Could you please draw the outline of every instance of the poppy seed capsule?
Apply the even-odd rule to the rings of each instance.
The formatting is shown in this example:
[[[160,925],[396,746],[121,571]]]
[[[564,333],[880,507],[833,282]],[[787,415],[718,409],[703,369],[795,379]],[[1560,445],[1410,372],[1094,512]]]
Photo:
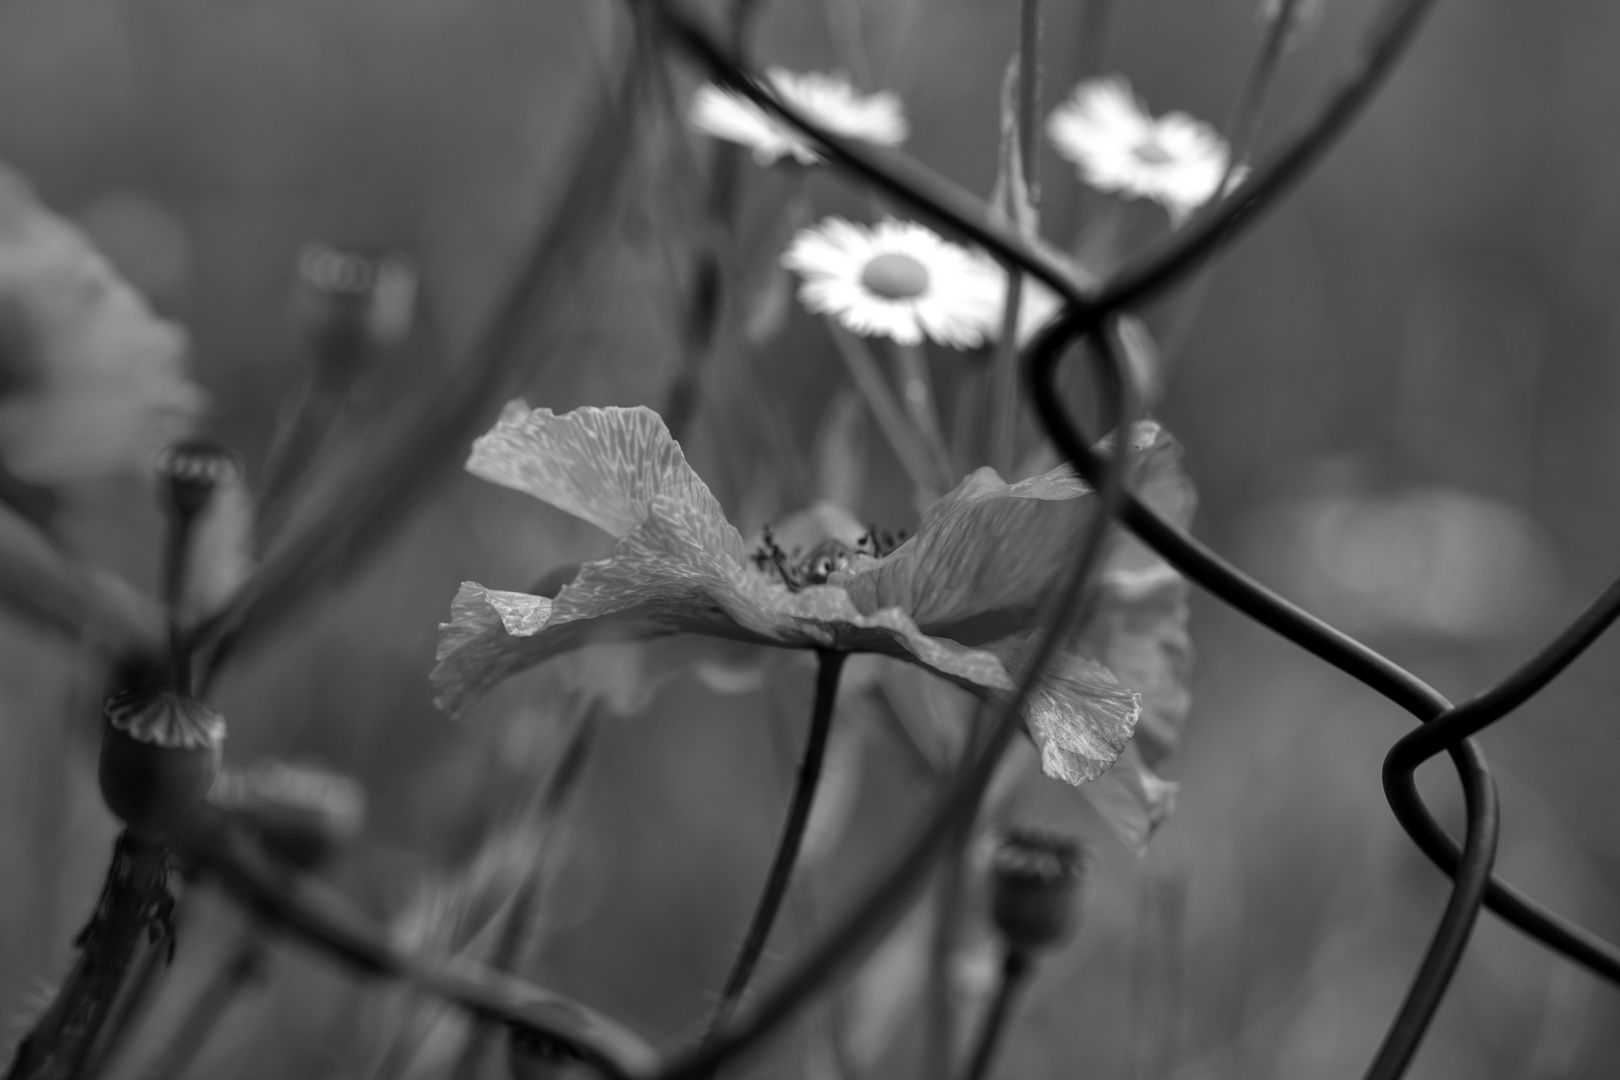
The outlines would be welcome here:
[[[224,718],[194,699],[171,690],[146,687],[120,692],[106,703],[99,763],[99,782],[106,806],[138,836],[149,839],[163,836],[181,822],[188,811],[207,794],[219,772],[225,728]]]
[[[300,256],[291,313],[296,331],[328,369],[327,375],[353,376],[353,365],[366,351],[394,347],[406,338],[413,318],[417,279],[413,263],[398,253],[347,248],[325,243],[307,244]]]
[[[999,838],[992,860],[992,914],[995,925],[1011,949],[1028,953],[1057,944],[1069,934],[1074,924],[1085,863],[1082,847],[1069,837],[1028,827],[1010,830]]]
[[[362,831],[365,818],[365,795],[360,783],[351,778],[313,766],[264,759],[243,772],[224,772],[209,797],[212,803],[231,812],[251,827],[268,848],[305,870],[317,867]]]
[[[216,489],[224,485],[242,482],[244,470],[240,457],[219,444],[206,439],[190,438],[170,444],[159,451],[155,462],[156,472],[163,485],[163,497],[170,511],[183,519],[189,519],[205,507]]]

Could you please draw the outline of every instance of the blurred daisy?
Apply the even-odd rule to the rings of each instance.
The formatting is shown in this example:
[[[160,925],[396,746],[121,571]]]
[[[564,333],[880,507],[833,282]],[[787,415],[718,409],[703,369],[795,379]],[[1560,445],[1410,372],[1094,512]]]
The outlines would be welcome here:
[[[908,127],[899,97],[890,92],[861,95],[843,75],[812,72],[797,74],[776,66],[766,72],[768,83],[784,102],[796,108],[804,115],[835,134],[881,146],[896,146],[908,136]],[[736,92],[706,83],[695,93],[688,120],[699,132],[750,148],[756,163],[767,167],[788,154],[802,165],[819,164],[823,159],[804,135]]]
[[[856,334],[886,336],[903,345],[919,345],[925,337],[959,349],[978,346],[994,333],[1002,304],[1003,275],[993,262],[948,241],[917,223],[888,219],[871,228],[832,216],[794,236],[781,261],[803,278],[798,296],[810,311],[835,317],[842,325]]]
[[[586,644],[692,634],[776,647],[881,654],[913,664],[991,701],[1003,700],[1026,667],[1041,604],[1067,575],[1077,542],[1096,523],[1096,494],[1065,467],[1010,485],[989,468],[979,469],[923,513],[916,534],[891,550],[842,511],[799,515],[752,552],[656,414],[647,408],[581,408],[561,416],[514,401],[473,449],[468,471],[595,523],[618,541],[609,557],[581,564],[551,598],[463,583],[441,632],[433,681],[438,707],[459,718],[498,681]],[[1046,773],[1075,785],[1096,779],[1121,762],[1126,794],[1148,807],[1150,777],[1139,769],[1131,738],[1173,739],[1184,675],[1186,583],[1127,536],[1118,536],[1091,609],[1066,638],[1047,677],[1024,711]],[[1180,523],[1192,513],[1191,487],[1179,470],[1177,445],[1154,424],[1143,423],[1132,433],[1138,491]]]
[[[1083,82],[1048,118],[1047,134],[1059,153],[1076,164],[1081,178],[1101,191],[1152,199],[1164,205],[1177,225],[1214,194],[1227,168],[1229,151],[1225,142],[1211,126],[1182,112],[1170,112],[1155,120],[1122,77],[1110,77]]]
[[[186,374],[186,334],[177,326],[158,317],[72,224],[43,207],[23,179],[0,167],[0,456],[14,476],[44,486],[101,474],[148,467],[151,450],[188,430],[206,400]]]

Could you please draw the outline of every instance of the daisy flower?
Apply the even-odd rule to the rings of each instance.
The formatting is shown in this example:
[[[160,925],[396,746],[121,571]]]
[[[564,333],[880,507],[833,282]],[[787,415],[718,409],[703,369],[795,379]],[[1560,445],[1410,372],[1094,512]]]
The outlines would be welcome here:
[[[782,264],[802,276],[799,298],[810,311],[835,317],[846,328],[857,334],[886,336],[903,345],[919,345],[925,337],[957,349],[978,346],[994,333],[1002,303],[1003,276],[993,262],[943,239],[922,225],[889,218],[870,228],[835,216],[795,234],[782,258]]]
[[[875,653],[911,663],[991,701],[1003,700],[1015,687],[1031,653],[1039,607],[1067,576],[1077,544],[1097,520],[1097,495],[1064,467],[1009,486],[991,469],[981,468],[924,512],[915,535],[889,551],[846,514],[806,513],[752,553],[655,412],[643,408],[581,408],[561,416],[514,401],[473,449],[468,470],[592,522],[618,539],[609,557],[583,564],[551,598],[463,583],[441,632],[433,681],[438,707],[459,718],[498,681],[561,654],[600,641],[644,640],[688,633],[776,647]],[[1104,570],[1092,609],[1070,633],[1023,715],[1047,774],[1077,785],[1100,777],[1125,758],[1114,798],[1163,801],[1164,783],[1152,775],[1140,750],[1126,751],[1136,731],[1161,742],[1179,721],[1186,623],[1185,580],[1125,535],[1119,535]],[[1170,517],[1185,522],[1193,502],[1175,444],[1154,424],[1141,424],[1131,439],[1137,489]]]
[[[782,100],[834,134],[881,146],[898,146],[910,132],[898,97],[890,92],[861,95],[843,75],[812,72],[797,74],[775,66],[765,73],[770,85]],[[694,95],[689,116],[690,125],[702,133],[750,148],[756,163],[765,167],[790,154],[801,165],[819,164],[823,159],[806,136],[736,92],[706,83]]]
[[[1155,120],[1122,76],[1085,81],[1048,117],[1047,134],[1059,153],[1077,165],[1081,179],[1102,191],[1155,200],[1163,205],[1177,224],[1214,195],[1228,164],[1228,146],[1211,126],[1182,112],[1170,112]]]
[[[186,332],[154,314],[142,297],[122,279],[76,227],[42,205],[24,180],[0,166],[0,420],[0,456],[13,475],[42,487],[147,466],[153,448],[186,432],[205,404],[205,395],[186,375]]]

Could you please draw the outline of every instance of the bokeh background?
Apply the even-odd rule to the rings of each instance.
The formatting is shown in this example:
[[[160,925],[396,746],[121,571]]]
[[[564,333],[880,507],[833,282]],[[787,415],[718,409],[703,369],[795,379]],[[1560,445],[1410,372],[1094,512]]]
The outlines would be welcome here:
[[[1204,540],[1456,696],[1471,693],[1558,628],[1614,569],[1620,518],[1616,493],[1620,147],[1620,11],[1594,0],[1541,4],[1441,3],[1400,71],[1321,169],[1221,261],[1194,316],[1175,303],[1145,314],[1162,340],[1183,335],[1161,418],[1186,444]],[[621,8],[582,0],[18,0],[0,9],[0,157],[30,177],[49,206],[76,219],[162,312],[190,328],[196,373],[214,401],[205,427],[258,465],[303,362],[285,320],[295,252],[313,238],[387,245],[411,252],[423,272],[423,324],[400,360],[366,375],[324,468],[339,469],[427,367],[458,361],[564,173],[584,102],[625,35]],[[1444,881],[1403,836],[1381,798],[1379,764],[1408,721],[1375,696],[1203,596],[1196,598],[1194,710],[1168,775],[1182,783],[1179,812],[1140,859],[1123,850],[1077,796],[1038,780],[1021,809],[1084,834],[1098,854],[1085,930],[1041,971],[1009,1037],[999,1075],[1168,1079],[1356,1075],[1374,1051],[1443,905]],[[332,875],[380,917],[397,918],[464,869],[494,812],[492,792],[520,791],[555,755],[569,692],[555,672],[516,681],[462,728],[435,713],[426,687],[436,628],[460,579],[519,589],[556,563],[605,553],[607,539],[562,514],[463,476],[439,488],[367,568],[304,609],[290,633],[240,659],[217,690],[234,761],[266,754],[321,760],[364,781],[371,805],[369,838]],[[553,859],[527,974],[597,1005],[668,1046],[696,1034],[765,870],[809,698],[809,667],[782,663],[759,688],[725,696],[685,675],[665,682],[634,715],[604,719]],[[0,632],[0,1009],[14,1015],[66,966],[71,935],[89,911],[114,829],[94,785],[95,683],[71,652],[7,619]],[[995,179],[999,81],[1015,42],[1015,6],[958,0],[823,0],[764,5],[757,54],[798,69],[840,67],[905,97],[912,154],[984,195]],[[1602,934],[1620,935],[1620,814],[1615,813],[1617,647],[1611,638],[1483,742],[1503,791],[1505,876]],[[534,405],[663,404],[679,364],[679,289],[661,252],[713,150],[663,121],[560,346],[526,392]],[[1413,1077],[1609,1077],[1620,1048],[1620,997],[1485,916]],[[710,374],[689,453],[745,529],[790,511],[807,492],[772,429],[803,454],[844,376],[818,324],[796,313],[767,348]],[[228,1016],[196,1068],[239,1076],[369,1074],[377,1046],[422,1018],[298,949],[278,951],[268,982]],[[1254,0],[1117,0],[1103,69],[1125,72],[1150,105],[1224,121],[1262,34]],[[924,784],[882,735],[844,731],[845,820],[772,952],[783,956],[904,837]],[[151,589],[161,521],[141,480],[115,477],[67,491],[66,533],[89,556]],[[1320,23],[1287,57],[1270,113],[1273,134],[1326,86],[1373,13],[1368,0],[1328,0]],[[204,896],[157,1018],[170,1015],[244,917]],[[1068,90],[1086,53],[1076,3],[1050,2],[1046,22],[1046,102]],[[1042,172],[1047,238],[1068,245],[1089,213],[1069,167],[1047,151]],[[902,528],[916,517],[896,468],[874,436],[861,516]],[[904,1075],[919,1055],[906,1004],[863,1075]],[[777,176],[745,170],[744,222],[766,221],[783,196]],[[853,189],[822,175],[810,187],[820,209],[866,213]],[[770,1060],[769,1075],[838,1075],[809,1050]],[[1424,789],[1455,825],[1455,782],[1431,764]]]

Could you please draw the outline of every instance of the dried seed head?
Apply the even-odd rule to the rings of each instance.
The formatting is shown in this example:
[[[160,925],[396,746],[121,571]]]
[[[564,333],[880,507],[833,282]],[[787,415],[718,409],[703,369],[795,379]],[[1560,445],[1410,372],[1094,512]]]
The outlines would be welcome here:
[[[1007,831],[998,840],[992,860],[992,914],[995,925],[1011,949],[1031,953],[1062,941],[1072,930],[1078,909],[1078,894],[1084,873],[1085,861],[1083,849],[1074,839],[1038,828],[1022,827]]]
[[[196,700],[172,690],[144,687],[120,692],[107,702],[99,764],[99,782],[108,808],[137,835],[152,839],[172,830],[208,792],[218,774],[226,728],[224,718]]]
[[[400,253],[340,247],[323,242],[306,245],[299,259],[297,284],[293,300],[294,327],[327,369],[327,376],[351,377],[367,351],[396,347],[408,334],[413,317],[417,283],[415,265]]]
[[[155,462],[156,472],[163,486],[162,498],[169,510],[180,517],[189,519],[205,507],[218,487],[242,482],[244,470],[240,457],[220,444],[202,438],[188,438],[168,445],[158,452]]]
[[[306,870],[322,864],[363,830],[366,810],[364,790],[356,780],[318,767],[263,759],[245,771],[224,773],[209,796],[212,802],[228,810],[255,830],[267,847]]]

